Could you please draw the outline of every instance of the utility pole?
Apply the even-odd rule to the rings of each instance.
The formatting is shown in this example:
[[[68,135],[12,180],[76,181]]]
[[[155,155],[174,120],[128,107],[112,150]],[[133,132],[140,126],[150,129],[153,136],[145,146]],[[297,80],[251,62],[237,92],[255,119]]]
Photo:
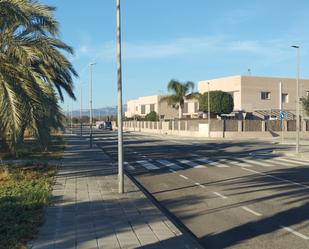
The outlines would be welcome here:
[[[296,49],[297,51],[297,69],[296,86],[296,152],[298,155],[299,151],[299,140],[300,122],[300,113],[299,96],[299,86],[300,68],[300,46],[296,45],[291,46],[291,47]]]
[[[92,99],[92,83],[93,79],[92,78],[92,69],[93,65],[97,64],[95,63],[91,63],[90,66],[90,148],[92,148],[92,137],[93,133],[92,135],[93,118]]]
[[[208,116],[207,114],[208,118],[208,138],[210,138],[210,133],[211,135],[210,130],[211,121],[210,116],[210,86],[209,88],[210,83],[208,81],[207,85],[208,83]]]
[[[123,134],[122,113],[122,68],[121,47],[121,17],[120,0],[116,0],[116,25],[117,47],[117,74],[118,108],[118,192],[121,194],[125,193],[124,192],[124,188],[123,157]]]
[[[80,136],[82,139],[82,134],[83,130],[82,132],[83,127],[82,116],[83,110],[83,106],[82,97],[83,99],[82,90],[82,83],[80,80]]]
[[[283,111],[283,104],[282,100],[283,101],[282,97],[283,87],[282,82],[279,82],[279,106],[280,114],[279,114],[281,122],[281,143],[283,144],[284,139],[283,136],[284,132],[283,134],[283,123],[284,125],[283,118],[280,116],[283,114],[281,114]]]

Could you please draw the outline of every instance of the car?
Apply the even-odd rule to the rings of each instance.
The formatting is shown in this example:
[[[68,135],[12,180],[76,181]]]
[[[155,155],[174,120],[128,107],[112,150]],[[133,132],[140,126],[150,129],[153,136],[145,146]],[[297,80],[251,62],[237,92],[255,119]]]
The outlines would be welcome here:
[[[104,121],[103,123],[99,125],[99,129],[110,130],[112,130],[112,123],[109,121]]]

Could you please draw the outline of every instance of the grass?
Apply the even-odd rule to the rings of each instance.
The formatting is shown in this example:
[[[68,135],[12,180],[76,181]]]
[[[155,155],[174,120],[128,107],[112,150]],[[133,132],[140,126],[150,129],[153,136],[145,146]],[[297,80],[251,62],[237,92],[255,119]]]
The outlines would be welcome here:
[[[65,147],[65,142],[62,136],[60,135],[53,135],[50,143],[46,151],[42,151],[42,149],[36,140],[30,138],[26,139],[25,140],[23,147],[19,150],[19,156],[20,157],[16,158],[12,155],[8,153],[0,153],[0,158],[5,159],[27,159],[32,160],[30,159],[37,160],[57,160],[62,158],[64,149]]]
[[[44,222],[43,213],[43,207],[47,204],[56,170],[54,166],[39,164],[30,164],[26,165],[0,165],[0,249],[22,249],[26,248],[26,242],[32,238],[38,232],[39,226]]]
[[[65,146],[65,142],[62,136],[53,135],[47,151],[42,151],[40,147],[35,140],[27,139],[23,148],[20,152],[19,158],[15,158],[11,155],[6,154],[2,154],[3,158],[8,160],[13,159],[25,160],[25,163],[19,164],[0,164],[0,249],[26,249],[26,243],[36,235],[40,226],[44,223],[43,207],[47,205],[50,194],[54,176],[56,172],[56,167],[47,164],[48,160],[58,160],[62,158]]]

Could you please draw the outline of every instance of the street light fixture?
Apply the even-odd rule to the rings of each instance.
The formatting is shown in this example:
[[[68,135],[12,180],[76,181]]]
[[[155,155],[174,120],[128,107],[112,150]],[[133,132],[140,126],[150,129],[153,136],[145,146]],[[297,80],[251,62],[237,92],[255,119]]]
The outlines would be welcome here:
[[[93,82],[92,75],[92,71],[93,71],[92,69],[93,65],[97,64],[95,62],[90,64],[90,148],[92,148],[92,134],[93,118],[92,101],[92,80]]]
[[[299,97],[299,86],[300,68],[300,46],[296,45],[292,45],[291,47],[296,49],[297,51],[297,69],[296,86],[296,152],[298,155],[299,151],[299,140],[300,122],[300,114]]]
[[[124,192],[124,183],[123,162],[123,134],[122,113],[122,69],[121,48],[121,17],[120,4],[120,0],[116,0],[116,25],[117,47],[117,82],[118,104],[118,111],[117,115],[118,125],[118,192],[121,194],[125,193]]]

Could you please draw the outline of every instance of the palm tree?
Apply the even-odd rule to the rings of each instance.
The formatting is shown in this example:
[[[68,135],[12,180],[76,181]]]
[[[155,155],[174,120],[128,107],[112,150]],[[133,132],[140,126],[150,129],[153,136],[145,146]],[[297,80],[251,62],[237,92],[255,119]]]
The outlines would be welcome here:
[[[164,102],[166,101],[169,105],[174,106],[178,109],[179,113],[179,119],[183,118],[182,117],[183,110],[185,101],[187,99],[195,98],[195,94],[193,93],[192,92],[194,88],[194,83],[190,81],[184,82],[180,82],[175,80],[171,80],[168,84],[167,88],[170,93],[171,91],[171,95],[165,96],[161,98],[160,102]]]
[[[62,115],[58,103],[58,98],[53,88],[57,89],[58,97],[63,101],[63,89],[71,98],[75,99],[73,91],[73,77],[78,75],[72,65],[61,51],[73,54],[73,49],[57,38],[58,32],[58,24],[53,15],[54,8],[49,6],[44,5],[32,0],[0,0],[0,114],[0,137],[4,140],[10,141],[10,148],[15,151],[19,141],[22,140],[25,128],[32,130],[42,144],[49,134],[49,128],[57,124],[58,126]],[[47,111],[52,106],[53,112],[47,115]]]

